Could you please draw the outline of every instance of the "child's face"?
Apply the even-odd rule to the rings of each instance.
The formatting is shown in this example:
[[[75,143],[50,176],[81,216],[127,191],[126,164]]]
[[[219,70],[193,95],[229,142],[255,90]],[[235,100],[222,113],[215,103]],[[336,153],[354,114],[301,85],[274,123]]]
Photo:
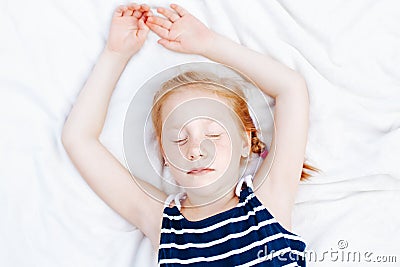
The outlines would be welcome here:
[[[234,118],[235,114],[229,105],[228,102],[208,91],[182,88],[168,97],[162,106],[162,119],[163,125],[161,137],[162,138],[163,154],[170,167],[170,171],[177,183],[188,191],[195,189],[197,194],[209,194],[211,190],[220,192],[228,187],[232,187],[238,180],[240,160],[242,149],[249,146],[243,135],[244,129]]]

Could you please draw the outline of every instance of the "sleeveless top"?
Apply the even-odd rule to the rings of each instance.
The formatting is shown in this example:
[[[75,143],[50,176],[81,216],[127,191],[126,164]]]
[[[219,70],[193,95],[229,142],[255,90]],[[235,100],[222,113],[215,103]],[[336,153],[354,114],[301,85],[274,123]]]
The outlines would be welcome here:
[[[198,221],[188,221],[180,212],[180,205],[179,200],[185,197],[184,193],[169,196],[165,202],[163,215],[159,249],[158,254],[158,266],[166,267],[185,266],[227,267],[236,266],[306,266],[304,251],[306,246],[305,241],[299,236],[287,230],[281,226],[254,194],[251,180],[253,176],[249,175],[240,179],[235,191],[239,198],[239,203],[233,208]],[[174,197],[176,205],[172,208],[168,205]],[[242,189],[243,182],[247,185]]]

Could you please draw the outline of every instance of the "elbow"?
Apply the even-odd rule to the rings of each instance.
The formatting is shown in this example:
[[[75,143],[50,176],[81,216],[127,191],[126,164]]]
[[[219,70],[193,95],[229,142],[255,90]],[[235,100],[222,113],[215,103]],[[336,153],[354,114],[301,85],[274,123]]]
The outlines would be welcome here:
[[[61,135],[61,142],[66,150],[67,150],[74,147],[77,148],[81,147],[84,145],[93,141],[98,141],[98,139],[94,137],[87,137],[78,133],[73,133],[63,130],[62,134]]]
[[[67,136],[69,135],[63,131],[61,137],[61,142],[64,147],[65,148],[69,147],[73,142],[71,137]]]
[[[300,74],[296,73],[293,77],[292,75],[290,82],[285,86],[285,89],[278,93],[274,98],[283,97],[295,98],[299,101],[303,101],[305,105],[306,104],[310,105],[308,90],[306,81]]]
[[[61,142],[65,148],[71,143],[72,143],[71,139],[73,138],[71,137],[73,132],[71,128],[68,124],[68,117],[64,125],[63,126],[61,134]]]
[[[63,129],[61,136],[61,142],[65,148],[71,147],[72,145],[76,145],[81,138],[77,138],[79,137],[74,133],[69,132],[67,129]]]

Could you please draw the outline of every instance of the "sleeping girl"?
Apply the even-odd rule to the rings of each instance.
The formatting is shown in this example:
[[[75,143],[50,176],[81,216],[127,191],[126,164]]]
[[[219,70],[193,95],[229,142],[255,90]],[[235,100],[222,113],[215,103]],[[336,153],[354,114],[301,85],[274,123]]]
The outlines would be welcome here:
[[[156,8],[160,16],[155,16],[148,5],[130,4],[120,6],[114,11],[107,42],[94,68],[78,97],[64,125],[62,137],[63,144],[71,160],[90,187],[112,208],[128,221],[139,228],[150,240],[158,257],[158,265],[166,266],[306,266],[304,255],[306,244],[304,239],[291,231],[291,215],[299,182],[311,176],[305,170],[319,170],[304,162],[307,139],[309,108],[308,90],[304,79],[300,74],[276,61],[268,55],[257,52],[238,44],[210,29],[181,6],[172,3],[169,8]],[[183,193],[168,195],[152,185],[131,174],[99,141],[111,96],[118,80],[126,65],[144,44],[150,30],[160,37],[159,44],[165,48],[176,52],[200,55],[218,63],[227,65],[250,78],[264,93],[274,98],[276,104],[274,115],[275,127],[269,152],[258,136],[258,132],[250,115],[245,96],[239,84],[209,72],[187,71],[163,83],[155,95],[151,116],[164,166],[169,169],[177,185],[184,189]],[[244,163],[253,153],[265,158],[254,175],[241,176]]]

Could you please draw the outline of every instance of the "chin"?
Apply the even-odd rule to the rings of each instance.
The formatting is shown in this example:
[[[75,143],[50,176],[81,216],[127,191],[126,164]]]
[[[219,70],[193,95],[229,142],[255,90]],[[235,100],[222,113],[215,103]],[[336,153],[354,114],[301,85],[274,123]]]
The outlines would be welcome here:
[[[195,188],[212,186],[216,181],[222,177],[219,174],[211,172],[210,173],[199,175],[190,174],[186,174],[182,177],[180,175],[179,179],[175,179],[178,185],[183,187],[184,188],[191,188],[195,187]]]

